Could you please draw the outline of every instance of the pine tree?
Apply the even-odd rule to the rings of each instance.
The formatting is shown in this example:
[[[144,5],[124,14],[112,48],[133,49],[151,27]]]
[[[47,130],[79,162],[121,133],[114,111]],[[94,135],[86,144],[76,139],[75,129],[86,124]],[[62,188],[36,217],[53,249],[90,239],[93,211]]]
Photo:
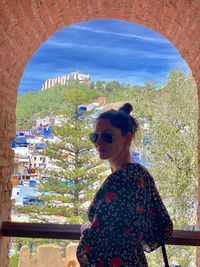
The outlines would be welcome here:
[[[89,102],[93,99],[93,92],[87,89],[83,86],[79,84],[73,84],[68,87],[63,96],[68,104],[69,107],[63,116],[62,126],[58,126],[54,127],[54,134],[58,139],[58,141],[54,143],[47,142],[47,148],[44,152],[44,155],[48,156],[55,167],[51,170],[46,170],[47,179],[42,184],[39,190],[43,192],[43,196],[38,197],[45,202],[40,207],[36,206],[28,207],[23,207],[24,211],[28,212],[31,216],[39,221],[51,222],[51,215],[64,216],[66,217],[66,223],[81,223],[86,220],[86,210],[94,194],[105,175],[104,173],[106,169],[102,162],[95,156],[94,146],[89,140],[88,136],[92,129],[92,120],[90,117],[90,112],[85,111],[81,111],[80,106],[81,104]]]

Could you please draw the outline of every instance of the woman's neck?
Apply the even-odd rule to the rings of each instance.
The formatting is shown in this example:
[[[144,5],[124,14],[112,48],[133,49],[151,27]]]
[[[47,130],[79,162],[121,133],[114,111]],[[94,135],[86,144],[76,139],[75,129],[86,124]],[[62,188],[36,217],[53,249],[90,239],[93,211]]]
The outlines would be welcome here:
[[[120,159],[111,160],[113,159],[109,160],[109,162],[112,173],[121,168],[123,164],[127,163],[131,163],[135,162],[131,159],[130,153],[126,155],[119,158]]]

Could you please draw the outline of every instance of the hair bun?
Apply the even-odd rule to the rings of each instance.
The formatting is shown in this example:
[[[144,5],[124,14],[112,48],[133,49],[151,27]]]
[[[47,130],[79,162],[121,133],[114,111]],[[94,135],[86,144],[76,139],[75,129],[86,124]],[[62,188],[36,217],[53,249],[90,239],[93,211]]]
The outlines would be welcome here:
[[[122,112],[126,113],[128,116],[130,114],[133,109],[133,108],[132,104],[128,103],[126,103],[121,107],[120,106],[119,111]]]

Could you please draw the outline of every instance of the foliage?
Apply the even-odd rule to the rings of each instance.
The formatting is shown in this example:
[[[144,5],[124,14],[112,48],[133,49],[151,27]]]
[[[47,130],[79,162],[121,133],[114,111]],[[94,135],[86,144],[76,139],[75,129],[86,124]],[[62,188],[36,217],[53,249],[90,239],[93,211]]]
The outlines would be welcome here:
[[[14,255],[9,257],[9,263],[8,267],[18,267],[19,255],[20,254],[16,254]]]
[[[58,115],[62,114],[67,107],[68,102],[63,101],[63,95],[73,84],[65,86],[58,84],[53,87],[49,89],[44,91],[40,91],[36,93],[29,91],[25,94],[18,97],[16,110],[17,126],[16,124],[17,129],[26,128],[31,128],[35,123],[35,117],[41,117],[51,115]],[[89,86],[85,85],[89,93],[93,95],[93,98],[96,98],[98,96],[96,90],[90,90]],[[77,84],[79,83],[74,83]]]
[[[172,71],[169,75],[166,85],[159,91],[149,89],[145,92],[148,96],[145,101],[146,109],[146,117],[149,122],[149,127],[148,134],[151,138],[151,144],[142,148],[150,163],[150,168],[156,179],[158,187],[166,204],[170,208],[170,212],[176,229],[187,229],[192,226],[196,225],[197,191],[197,150],[195,150],[197,142],[197,122],[198,108],[197,101],[196,86],[193,80],[182,73],[177,71]]]
[[[137,108],[139,118],[146,118],[149,123],[149,128],[143,131],[143,137],[150,136],[150,143],[146,145],[142,144],[141,148],[143,153],[147,157],[150,164],[149,168],[154,177],[160,193],[168,209],[174,224],[174,229],[193,229],[196,225],[196,215],[198,199],[197,188],[197,151],[195,150],[197,142],[197,123],[198,107],[197,100],[196,85],[190,76],[187,76],[180,72],[175,70],[170,72],[165,86],[161,88],[156,88],[154,84],[146,84],[142,98],[143,108]],[[195,262],[195,248],[189,247],[168,247],[168,255],[170,263],[178,262],[182,266],[194,266],[190,264]],[[157,260],[162,258],[160,251],[156,251],[151,257],[152,266],[160,266]]]
[[[54,143],[47,142],[47,148],[43,153],[50,158],[54,167],[52,170],[46,170],[47,179],[42,184],[39,190],[44,194],[38,198],[44,201],[43,205],[38,206],[24,207],[20,209],[29,214],[31,216],[40,221],[50,222],[51,218],[50,215],[65,216],[67,223],[81,223],[86,215],[86,210],[84,206],[90,202],[97,188],[94,183],[101,181],[104,177],[103,172],[106,170],[102,163],[94,155],[93,144],[89,141],[88,136],[91,131],[91,120],[88,112],[81,111],[79,107],[82,103],[90,102],[93,97],[93,92],[89,93],[87,89],[80,85],[75,84],[68,87],[68,90],[62,95],[69,106],[64,115],[62,126],[54,126],[54,134],[58,139],[58,141]]]
[[[30,128],[35,125],[35,118],[40,117],[52,115],[58,115],[62,114],[67,109],[68,101],[64,101],[63,96],[65,92],[69,91],[71,87],[76,86],[80,86],[79,82],[75,82],[65,86],[58,84],[48,90],[36,92],[29,91],[25,94],[19,96],[17,100],[16,115],[17,122],[16,125],[17,129],[24,129]],[[125,99],[134,92],[134,88],[130,86],[121,84],[117,81],[112,81],[107,83],[103,81],[97,81],[96,83],[86,84],[81,86],[85,88],[94,101],[99,96],[104,96],[107,98],[107,102],[115,102],[121,99]]]

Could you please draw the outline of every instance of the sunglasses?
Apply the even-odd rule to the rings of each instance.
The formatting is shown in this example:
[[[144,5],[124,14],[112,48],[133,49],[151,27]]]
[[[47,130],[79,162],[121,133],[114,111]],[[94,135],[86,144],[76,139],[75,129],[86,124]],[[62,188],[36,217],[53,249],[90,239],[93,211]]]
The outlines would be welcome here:
[[[99,134],[95,133],[91,133],[89,136],[90,141],[95,144],[99,138],[100,136],[102,140],[102,141],[106,143],[112,143],[113,139],[113,137],[111,133],[105,133]]]

